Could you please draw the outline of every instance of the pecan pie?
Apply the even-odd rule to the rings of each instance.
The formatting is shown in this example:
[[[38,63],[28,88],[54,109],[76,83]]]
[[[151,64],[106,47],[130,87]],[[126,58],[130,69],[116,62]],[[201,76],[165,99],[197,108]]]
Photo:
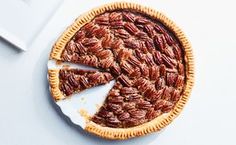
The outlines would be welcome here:
[[[49,70],[49,79],[52,95],[56,101],[68,98],[73,94],[95,86],[105,84],[112,80],[115,80],[115,84],[108,94],[103,104],[86,125],[86,130],[97,135],[107,138],[114,139],[124,139],[142,135],[159,130],[167,125],[179,114],[186,102],[192,88],[194,75],[192,50],[188,41],[181,30],[170,20],[160,13],[146,7],[130,3],[119,2],[103,6],[99,8],[95,9],[80,17],[67,29],[55,44],[50,55],[50,59],[78,64],[81,64],[96,68],[100,71],[93,71],[64,68]]]

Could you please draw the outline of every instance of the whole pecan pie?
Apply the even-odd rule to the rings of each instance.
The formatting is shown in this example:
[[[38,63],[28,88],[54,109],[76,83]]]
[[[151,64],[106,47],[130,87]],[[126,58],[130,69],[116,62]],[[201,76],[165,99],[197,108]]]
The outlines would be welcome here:
[[[96,86],[105,84],[115,79],[115,84],[109,92],[103,104],[89,120],[86,124],[86,130],[99,136],[112,139],[124,139],[132,137],[144,135],[151,132],[159,130],[167,125],[179,114],[186,102],[192,88],[194,75],[192,50],[188,41],[181,30],[170,20],[162,14],[149,8],[130,3],[119,2],[107,5],[94,9],[86,14],[79,17],[63,34],[58,40],[54,46],[50,55],[50,59],[59,61],[85,65],[96,68],[98,70],[87,70],[72,68],[65,68],[51,69],[48,71],[51,94],[55,101],[66,99],[72,95]]]

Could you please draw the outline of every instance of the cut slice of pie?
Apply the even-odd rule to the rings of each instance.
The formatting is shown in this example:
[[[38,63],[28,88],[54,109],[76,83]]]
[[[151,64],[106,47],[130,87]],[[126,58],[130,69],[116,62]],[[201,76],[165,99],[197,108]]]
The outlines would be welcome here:
[[[111,74],[106,72],[102,72],[91,70],[84,70],[72,68],[63,68],[61,69],[52,69],[48,71],[49,75],[49,79],[51,87],[52,96],[53,96],[55,100],[59,100],[64,99],[71,96],[73,94],[78,93],[86,89],[100,85],[105,84],[112,80],[113,78]]]
[[[67,98],[68,96],[94,86],[107,83],[115,78],[115,84],[108,94],[103,104],[87,123],[85,129],[90,132],[102,137],[113,139],[124,139],[132,137],[144,135],[151,132],[160,130],[171,122],[181,111],[187,100],[193,85],[194,71],[192,50],[188,41],[181,30],[170,20],[162,14],[152,9],[131,3],[120,2],[107,5],[97,8],[78,18],[63,34],[55,44],[50,55],[50,59],[85,65],[99,69],[104,72],[71,69],[67,70],[49,70],[49,79],[52,95],[55,100]]]

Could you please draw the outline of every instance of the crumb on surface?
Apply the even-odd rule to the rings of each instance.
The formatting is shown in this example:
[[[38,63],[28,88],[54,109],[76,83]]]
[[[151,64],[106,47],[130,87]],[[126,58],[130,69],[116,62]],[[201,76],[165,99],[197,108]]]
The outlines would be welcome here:
[[[87,121],[91,119],[91,117],[85,109],[81,109],[78,111],[83,118]]]

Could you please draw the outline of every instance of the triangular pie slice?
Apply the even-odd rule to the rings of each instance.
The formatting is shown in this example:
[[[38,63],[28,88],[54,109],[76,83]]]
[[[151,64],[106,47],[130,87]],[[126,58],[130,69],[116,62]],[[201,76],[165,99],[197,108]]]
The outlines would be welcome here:
[[[112,75],[110,73],[97,71],[93,70],[85,70],[73,68],[63,68],[59,69],[50,69],[48,72],[49,76],[50,86],[53,98],[56,100],[61,100],[69,97],[74,94],[90,88],[105,84],[109,82],[113,79]]]
[[[186,102],[190,93],[193,83],[194,71],[192,49],[187,39],[181,30],[170,20],[162,14],[154,10],[135,4],[122,2],[118,2],[95,9],[77,19],[63,34],[55,44],[50,55],[51,59],[85,65],[97,68],[104,72],[94,72],[90,75],[97,75],[103,78],[96,83],[88,82],[86,86],[81,84],[81,76],[77,77],[59,77],[71,74],[71,70],[49,70],[49,79],[52,95],[56,100],[67,97],[74,93],[78,93],[82,90],[97,85],[107,83],[114,78],[115,84],[108,94],[101,108],[91,118],[87,123],[85,129],[90,132],[102,137],[113,139],[124,139],[137,136],[144,135],[151,132],[160,130],[167,125],[179,114]],[[51,76],[57,74],[59,85],[54,86],[55,81]],[[68,83],[76,88],[71,91]],[[74,81],[80,82],[81,86],[79,88]],[[86,72],[85,79],[91,73]],[[62,86],[59,82],[67,82],[63,84]],[[54,90],[60,90],[59,92]]]

